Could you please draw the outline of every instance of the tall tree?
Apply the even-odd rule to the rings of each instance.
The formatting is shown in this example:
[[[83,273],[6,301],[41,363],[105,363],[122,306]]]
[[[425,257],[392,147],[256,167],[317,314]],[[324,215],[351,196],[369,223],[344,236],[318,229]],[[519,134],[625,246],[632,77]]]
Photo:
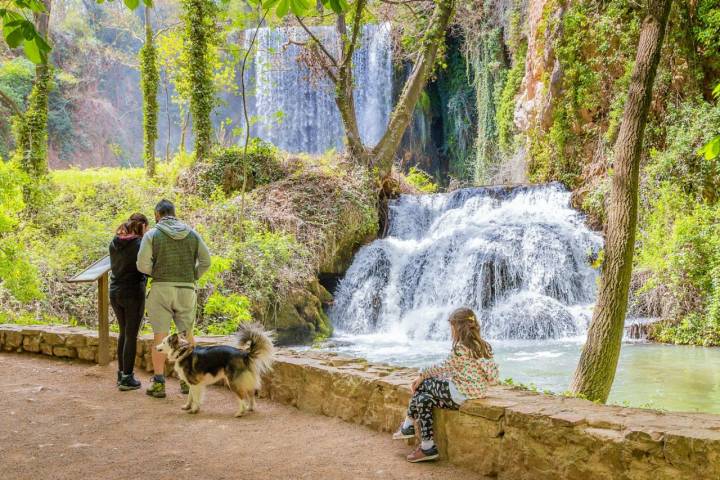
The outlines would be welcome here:
[[[211,120],[211,112],[215,105],[215,96],[209,47],[214,40],[215,30],[215,6],[211,0],[183,0],[182,4],[185,29],[184,48],[184,59],[185,75],[189,77],[190,99],[190,110],[195,141],[195,152],[197,161],[203,161],[208,158],[212,144],[213,128]]]
[[[48,99],[52,75],[52,68],[47,61],[35,65],[35,76],[34,83],[27,101],[27,108],[24,115],[16,118],[17,149],[21,156],[20,162],[23,169],[32,179],[39,179],[46,175],[48,170],[47,159],[47,131]],[[35,29],[42,38],[48,38],[51,0],[43,0],[44,10],[34,12]],[[31,190],[37,186],[37,182],[31,182],[26,189],[26,201],[30,206],[32,203],[29,198]]]
[[[323,4],[332,8],[336,14],[337,46],[324,45],[306,24],[302,16],[301,0],[281,0],[278,6],[278,15],[282,16],[289,7],[310,38],[307,47],[312,51],[320,66],[335,87],[335,101],[339,109],[345,132],[348,150],[355,160],[375,169],[380,179],[385,178],[390,172],[395,153],[410,122],[416,105],[434,67],[455,7],[455,0],[436,0],[425,29],[418,43],[419,47],[414,58],[413,68],[405,83],[397,102],[391,114],[389,124],[377,145],[371,146],[365,145],[361,138],[354,100],[353,57],[361,39],[362,21],[368,11],[368,0],[357,0],[351,5],[339,0],[323,0]],[[381,4],[408,6],[410,2],[387,0],[377,0]]]
[[[157,121],[158,117],[158,105],[157,98],[159,75],[157,64],[157,56],[150,16],[151,7],[146,6],[144,18],[145,24],[145,42],[139,53],[142,96],[143,94],[143,120],[144,142],[144,158],[147,176],[152,178],[156,172],[155,146],[158,135]]]
[[[571,384],[572,392],[595,401],[606,402],[614,379],[619,356],[626,312],[633,260],[638,201],[639,166],[645,126],[652,94],[652,89],[659,59],[670,8],[671,0],[648,0],[646,15],[642,23],[636,56],[624,111],[613,153],[613,174],[610,198],[604,260],[600,282],[599,293],[587,339]]]

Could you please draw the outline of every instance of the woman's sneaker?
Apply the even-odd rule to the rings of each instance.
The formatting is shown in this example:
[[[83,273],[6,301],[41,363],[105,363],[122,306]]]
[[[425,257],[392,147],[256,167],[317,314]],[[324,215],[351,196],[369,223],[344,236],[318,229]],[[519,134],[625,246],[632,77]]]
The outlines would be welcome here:
[[[415,430],[414,425],[410,425],[410,426],[405,428],[401,425],[398,431],[394,433],[392,438],[396,440],[410,439],[415,437]]]
[[[424,451],[420,446],[416,447],[418,448],[406,457],[408,462],[415,463],[426,461],[431,461],[436,459],[440,456],[436,445],[434,445],[430,448]]]
[[[133,374],[128,375],[123,375],[118,385],[118,389],[121,391],[126,391],[139,389],[142,383],[134,378]]]

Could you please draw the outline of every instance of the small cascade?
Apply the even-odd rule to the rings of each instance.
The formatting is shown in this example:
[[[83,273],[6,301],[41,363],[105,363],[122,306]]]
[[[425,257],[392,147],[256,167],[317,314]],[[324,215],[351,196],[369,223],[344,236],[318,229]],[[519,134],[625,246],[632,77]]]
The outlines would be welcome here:
[[[468,188],[445,194],[400,197],[389,204],[390,223],[388,236],[373,242],[360,250],[339,286],[329,314],[338,332],[352,335],[382,333],[409,339],[445,340],[449,339],[448,315],[457,307],[470,306],[479,314],[484,336],[495,339],[553,339],[580,335],[586,330],[595,296],[597,272],[589,265],[602,246],[602,239],[586,227],[580,214],[569,206],[570,193],[558,184],[540,186]]]
[[[322,153],[332,148],[340,150],[343,145],[343,129],[339,112],[335,103],[333,87],[321,74],[318,78],[298,62],[302,49],[300,44],[308,41],[308,34],[300,27],[260,28],[257,38],[257,53],[249,70],[247,80],[252,97],[248,98],[249,115],[253,120],[251,134],[270,142],[284,150],[291,152]],[[360,46],[354,54],[355,103],[360,132],[365,144],[372,147],[378,143],[388,123],[392,104],[392,48],[389,23],[368,24],[363,27]],[[334,48],[338,43],[335,27],[311,27],[312,32],[323,44]],[[249,43],[249,35],[244,41]]]

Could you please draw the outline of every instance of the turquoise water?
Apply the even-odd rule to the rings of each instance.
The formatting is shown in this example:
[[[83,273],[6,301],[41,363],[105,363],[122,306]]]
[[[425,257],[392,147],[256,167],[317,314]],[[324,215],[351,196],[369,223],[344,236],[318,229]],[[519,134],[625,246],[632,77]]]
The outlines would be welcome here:
[[[673,411],[696,411],[720,414],[720,348],[711,348],[640,343],[623,343],[618,369],[608,403]],[[566,391],[580,354],[584,338],[575,338],[553,341],[491,341],[500,369],[502,379],[512,378],[515,383],[532,384],[539,390],[548,390],[558,393]],[[423,367],[442,360],[449,350],[449,343],[440,341],[397,342],[385,334],[339,336],[331,340],[328,349],[374,361],[406,366]]]

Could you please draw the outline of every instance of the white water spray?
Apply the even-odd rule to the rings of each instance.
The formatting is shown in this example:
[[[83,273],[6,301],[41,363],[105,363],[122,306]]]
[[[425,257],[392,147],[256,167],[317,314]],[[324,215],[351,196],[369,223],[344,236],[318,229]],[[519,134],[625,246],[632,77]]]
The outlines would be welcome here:
[[[390,222],[389,235],[361,249],[338,289],[330,316],[339,334],[378,334],[401,341],[409,339],[449,340],[448,316],[456,307],[469,306],[479,314],[484,336],[493,339],[553,339],[577,336],[585,332],[595,296],[597,272],[590,267],[590,259],[596,255],[602,244],[601,238],[586,227],[581,216],[569,206],[570,193],[557,184],[509,188],[500,187],[463,189],[447,194],[402,197],[390,203]]]

